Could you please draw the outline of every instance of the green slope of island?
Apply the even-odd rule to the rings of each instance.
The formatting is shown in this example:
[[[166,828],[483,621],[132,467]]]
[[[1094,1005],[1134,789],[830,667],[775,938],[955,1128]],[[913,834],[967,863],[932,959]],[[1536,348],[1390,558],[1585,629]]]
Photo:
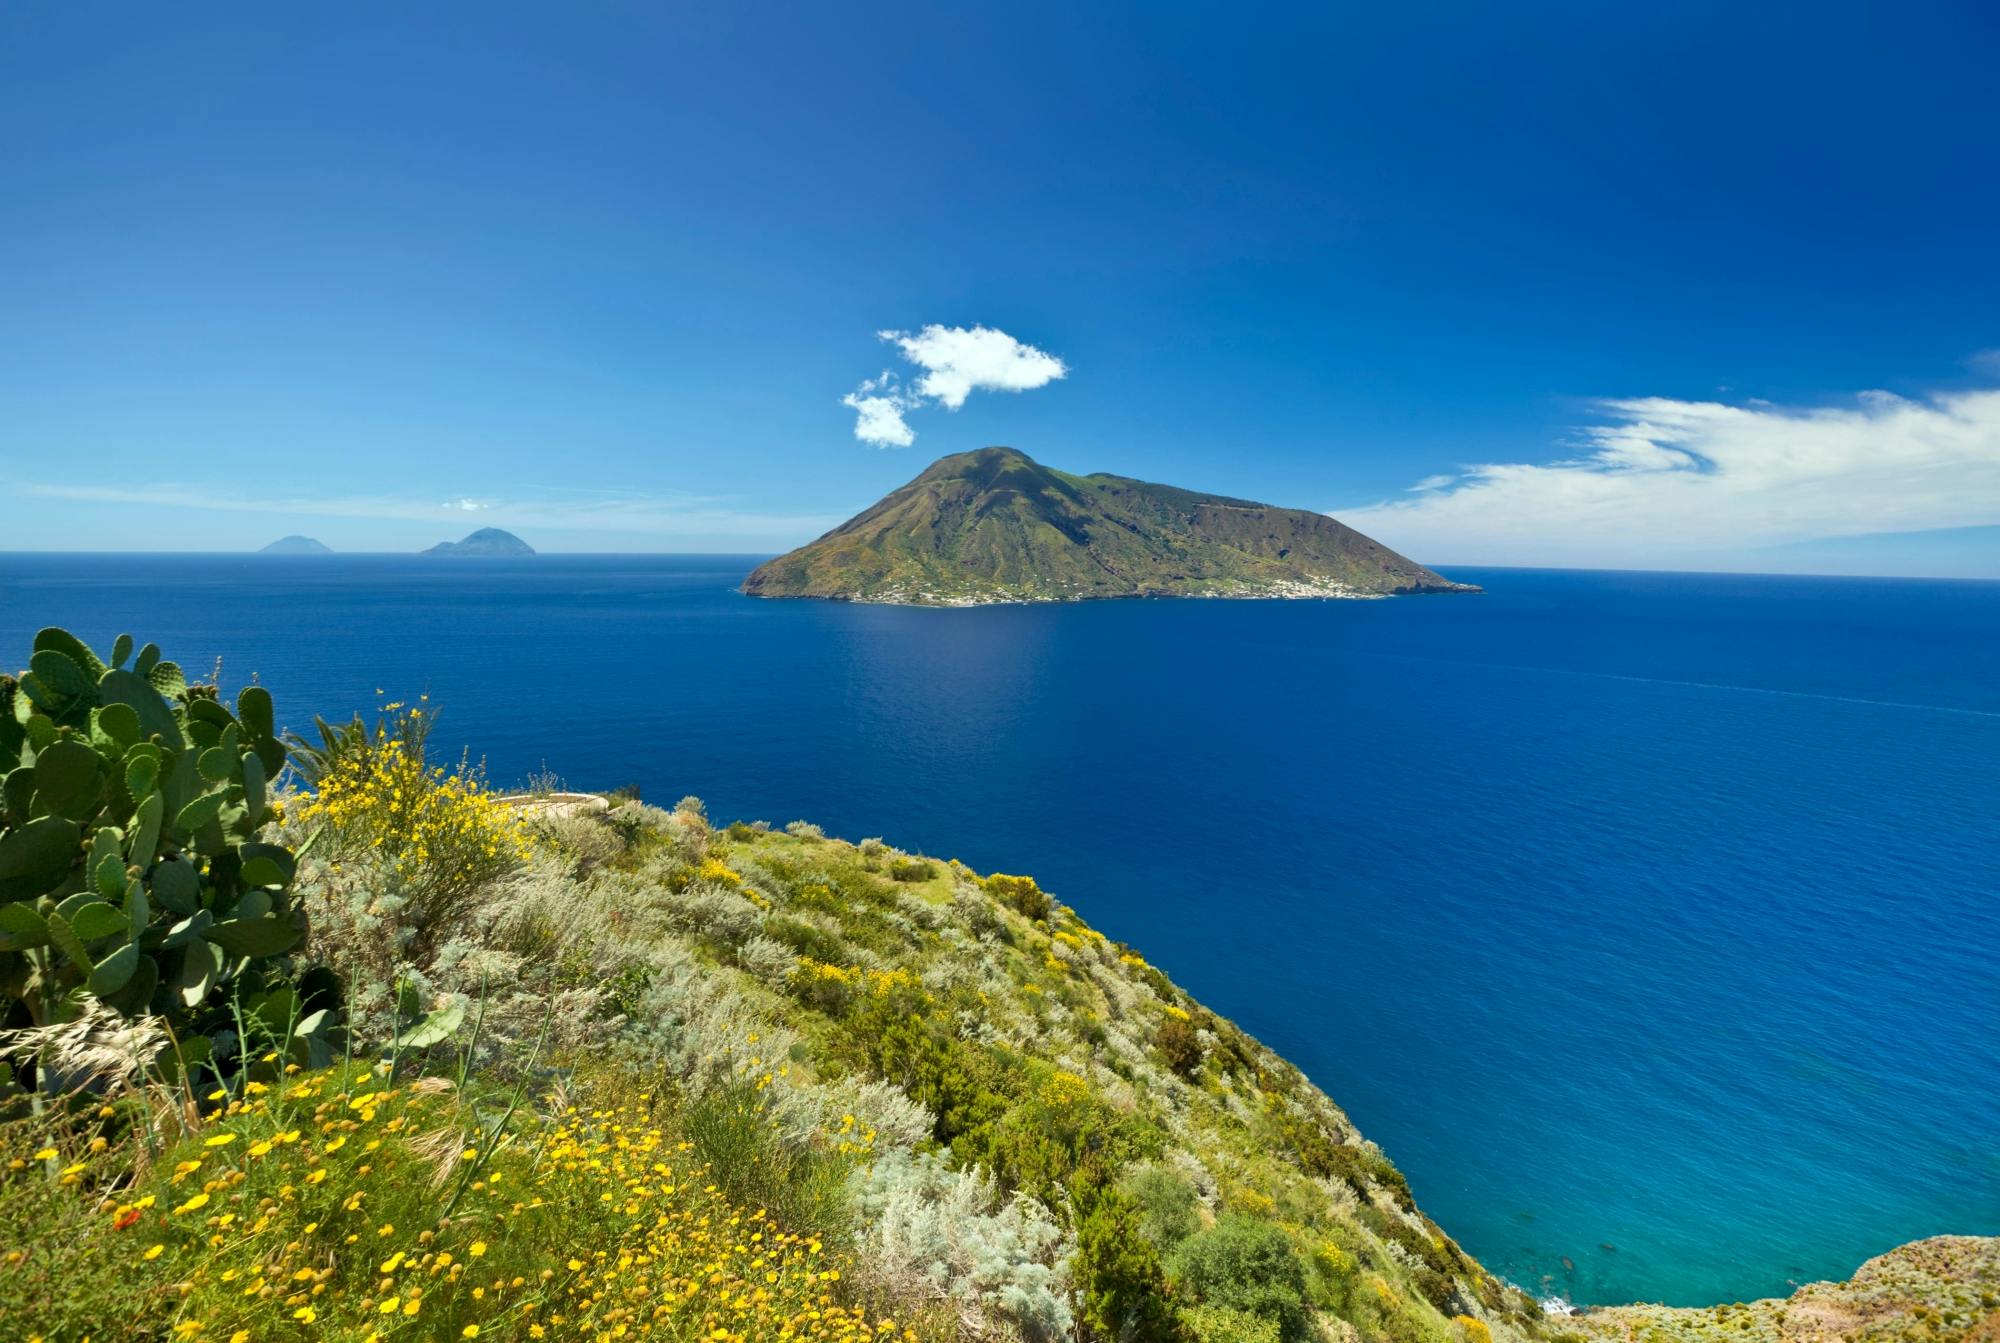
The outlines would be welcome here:
[[[942,458],[909,483],[820,539],[758,567],[742,586],[751,595],[939,605],[1143,596],[1350,597],[1478,590],[1446,579],[1323,514],[1206,494],[1104,474],[1079,476],[1046,467],[1012,448],[994,447]]]

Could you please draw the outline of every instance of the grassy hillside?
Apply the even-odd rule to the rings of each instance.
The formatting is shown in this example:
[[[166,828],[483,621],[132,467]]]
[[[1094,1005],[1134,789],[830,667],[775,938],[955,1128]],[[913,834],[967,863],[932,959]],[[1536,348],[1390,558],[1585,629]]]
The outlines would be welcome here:
[[[1103,474],[1077,476],[1047,468],[1014,449],[990,448],[943,458],[910,483],[829,534],[754,571],[743,586],[752,595],[822,597],[929,604],[1132,596],[1380,595],[1465,589],[1322,514],[1209,495]]]

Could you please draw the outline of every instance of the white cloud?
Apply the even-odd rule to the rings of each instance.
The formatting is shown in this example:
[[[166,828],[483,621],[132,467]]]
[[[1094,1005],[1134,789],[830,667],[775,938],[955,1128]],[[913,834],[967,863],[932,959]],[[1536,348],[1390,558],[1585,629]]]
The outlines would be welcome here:
[[[914,442],[915,434],[903,417],[905,411],[920,403],[899,390],[894,372],[885,370],[880,376],[865,381],[852,393],[842,398],[842,404],[858,412],[854,433],[857,439],[881,447],[908,447]]]
[[[982,326],[963,328],[932,324],[913,334],[882,330],[880,337],[899,346],[907,360],[927,370],[916,391],[956,411],[974,390],[1024,391],[1038,388],[1066,376],[1068,370],[1059,358],[1016,340],[1005,332]]]
[[[857,439],[878,446],[907,447],[914,443],[915,433],[902,416],[908,407],[902,398],[893,396],[866,396],[856,393],[842,398],[842,404],[856,411],[857,417],[854,433]]]
[[[446,500],[442,505],[445,509],[466,512],[480,511],[494,507],[492,502],[463,497]]]
[[[841,403],[857,412],[856,437],[879,446],[909,446],[916,437],[904,416],[909,411],[933,402],[957,411],[974,390],[1021,392],[1038,388],[1065,377],[1069,369],[1060,358],[1019,341],[1003,331],[983,326],[953,327],[931,324],[914,333],[892,330],[877,332],[880,338],[897,346],[906,360],[925,371],[912,388],[900,388],[890,371],[864,382]]]
[[[1431,562],[1607,565],[1701,565],[1769,546],[1872,534],[2000,524],[2000,390],[1978,390],[1911,399],[1880,391],[1862,393],[1849,404],[1816,408],[1639,398],[1597,402],[1602,422],[1582,428],[1576,455],[1540,464],[1502,463],[1468,466],[1455,478],[1421,480],[1408,497],[1340,511],[1336,516],[1396,549]]]

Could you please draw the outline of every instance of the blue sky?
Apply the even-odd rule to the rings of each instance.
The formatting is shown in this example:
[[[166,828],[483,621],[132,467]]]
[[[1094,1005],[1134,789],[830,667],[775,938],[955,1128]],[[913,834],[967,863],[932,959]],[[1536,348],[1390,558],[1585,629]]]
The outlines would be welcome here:
[[[1068,470],[1106,470],[1332,512],[1425,560],[2000,575],[1999,21],[1985,5],[1820,5],[1216,7],[1011,4],[1005,7],[535,6],[8,7],[0,21],[0,549],[242,549],[299,530],[341,549],[413,549],[491,522],[550,550],[776,550],[807,539],[952,450],[1007,442]],[[906,448],[864,444],[842,399],[887,370],[909,394],[927,369],[877,333],[989,328],[1062,364],[1040,387],[918,399]]]

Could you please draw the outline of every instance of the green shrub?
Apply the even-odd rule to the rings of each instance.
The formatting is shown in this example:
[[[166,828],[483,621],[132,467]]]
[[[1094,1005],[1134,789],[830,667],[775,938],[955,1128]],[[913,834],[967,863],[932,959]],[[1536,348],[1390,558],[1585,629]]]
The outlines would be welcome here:
[[[1121,1112],[1096,1095],[1083,1078],[1063,1070],[1035,1067],[1015,1058],[1011,1070],[1016,1092],[1029,1077],[1041,1076],[1042,1080],[1001,1114],[956,1136],[951,1145],[962,1161],[990,1168],[1009,1186],[1053,1203],[1081,1170],[1114,1170],[1158,1157],[1165,1146],[1161,1133],[1143,1118]]]
[[[1204,1050],[1196,1031],[1188,1021],[1170,1012],[1163,1020],[1155,1035],[1154,1042],[1170,1068],[1184,1079],[1192,1079],[1200,1072],[1204,1057]]]
[[[846,1020],[842,1053],[900,1088],[935,1116],[934,1137],[963,1164],[988,1168],[1005,1187],[1060,1205],[1073,1176],[1087,1165],[1109,1170],[1157,1157],[1165,1144],[1160,1132],[1142,1117],[1122,1113],[1093,1094],[1084,1078],[1030,1061],[1003,1047],[959,1039],[950,1016],[917,987],[855,993]]]
[[[1442,1313],[1449,1314],[1461,1308],[1460,1295],[1452,1279],[1436,1269],[1427,1266],[1416,1271],[1413,1280],[1420,1294]]]
[[[933,1139],[948,1146],[966,1134],[980,1132],[1010,1112],[1014,1099],[1003,1091],[1003,1081],[1013,1070],[999,1049],[962,1040],[952,1033],[947,1022],[921,1011],[922,1000],[906,992],[868,995],[846,1023],[842,1052],[863,1062],[868,1069],[898,1087],[935,1117]]]
[[[764,922],[764,935],[786,945],[801,956],[831,964],[843,964],[849,957],[845,941],[837,935],[802,920],[775,914]]]
[[[1274,1324],[1283,1340],[1300,1340],[1310,1336],[1303,1267],[1286,1232],[1271,1223],[1237,1213],[1185,1241],[1170,1258],[1170,1277],[1195,1303],[1235,1311]]]
[[[1046,920],[1052,909],[1052,901],[1031,876],[1017,876],[995,873],[987,878],[985,884],[988,892],[1032,920]]]
[[[1147,1166],[1133,1173],[1121,1187],[1138,1208],[1140,1231],[1160,1251],[1169,1251],[1200,1230],[1196,1191],[1184,1180],[1170,1171],[1157,1166]]]
[[[847,901],[830,886],[822,882],[813,882],[794,888],[790,893],[789,903],[792,908],[810,910],[834,916],[837,920],[847,906]]]
[[[938,873],[935,864],[921,857],[901,856],[890,860],[889,873],[894,881],[908,883],[929,881]]]
[[[1078,1230],[1078,1243],[1070,1266],[1077,1288],[1080,1321],[1095,1337],[1115,1343],[1177,1343],[1183,1334],[1168,1300],[1168,1288],[1154,1244],[1140,1233],[1141,1213],[1135,1202],[1113,1188],[1099,1192]]]

